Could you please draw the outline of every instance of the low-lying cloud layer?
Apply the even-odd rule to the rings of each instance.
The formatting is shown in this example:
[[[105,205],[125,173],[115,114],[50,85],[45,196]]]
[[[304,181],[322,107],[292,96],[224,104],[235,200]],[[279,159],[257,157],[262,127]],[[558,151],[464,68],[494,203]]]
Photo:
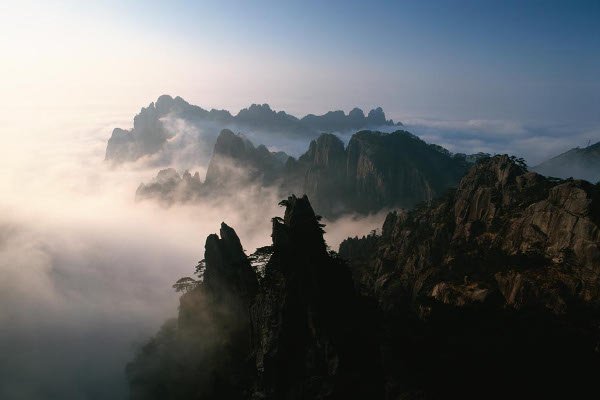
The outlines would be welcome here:
[[[0,172],[2,195],[0,199],[0,351],[0,398],[21,399],[59,398],[64,399],[120,399],[128,394],[123,368],[138,346],[149,338],[166,319],[176,314],[178,296],[170,286],[180,277],[190,275],[203,255],[204,240],[208,234],[218,231],[220,222],[224,221],[236,229],[247,252],[270,243],[271,217],[282,214],[277,195],[247,187],[230,200],[165,208],[151,202],[134,203],[134,194],[138,183],[156,174],[156,169],[140,163],[112,169],[102,161],[107,133],[122,120],[121,116],[62,110],[61,116],[50,113],[35,125],[25,119],[14,118],[14,128],[27,133],[17,142],[11,143]],[[333,249],[347,236],[366,232],[381,224],[383,217],[381,213],[364,220],[350,217],[327,225],[328,239]]]
[[[574,147],[585,147],[589,141],[593,143],[600,141],[600,126],[582,126],[551,124],[525,124],[518,121],[502,120],[439,120],[416,118],[403,120],[405,128],[430,143],[438,144],[455,153],[471,153],[482,152],[494,154],[505,153],[525,158],[529,165],[533,166]]]
[[[269,191],[243,188],[232,198],[166,208],[152,202],[135,203],[134,194],[138,184],[156,175],[158,165],[165,160],[143,160],[112,169],[103,160],[107,136],[114,126],[125,126],[131,116],[109,111],[61,109],[28,110],[21,116],[15,115],[2,122],[10,134],[5,145],[6,153],[0,160],[0,335],[0,398],[21,399],[57,398],[66,399],[120,399],[128,394],[123,368],[138,346],[154,333],[164,320],[176,314],[177,295],[170,286],[180,277],[192,274],[197,261],[203,257],[205,236],[218,230],[221,220],[235,228],[247,252],[270,242],[271,217],[281,215],[278,196]],[[506,152],[522,156],[533,164],[574,146],[600,139],[600,131],[591,129],[574,132],[562,126],[534,127],[513,122],[493,121],[437,121],[407,120],[405,128],[429,142],[443,145],[453,152]],[[197,169],[203,177],[207,160],[198,155],[207,153],[194,139],[199,134],[194,128],[176,121],[166,121],[177,134],[168,145],[177,157],[169,159],[172,167]],[[326,239],[333,250],[345,237],[364,234],[381,226],[386,212],[366,217],[348,216],[326,224]],[[273,150],[286,150],[295,156],[308,149],[308,142],[282,140],[265,143]],[[249,132],[248,136],[257,144],[265,141]],[[353,132],[340,135],[346,142]]]

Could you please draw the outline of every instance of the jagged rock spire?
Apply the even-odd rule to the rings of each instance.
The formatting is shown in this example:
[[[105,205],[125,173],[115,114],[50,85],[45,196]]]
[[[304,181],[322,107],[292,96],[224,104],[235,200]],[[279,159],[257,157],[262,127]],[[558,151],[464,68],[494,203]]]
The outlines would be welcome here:
[[[204,283],[207,289],[217,294],[224,291],[239,295],[244,301],[249,301],[256,293],[258,285],[256,274],[252,268],[248,259],[244,252],[239,238],[234,230],[223,222],[220,229],[220,238],[216,234],[212,234],[207,237],[205,247],[205,253],[206,269],[204,273]]]
[[[279,204],[286,207],[283,219],[277,217],[273,221],[273,234],[274,252],[265,268],[265,275],[252,309],[252,320],[255,358],[260,377],[259,394],[268,398],[324,398],[377,398],[381,387],[377,381],[378,361],[375,349],[370,346],[373,325],[357,323],[362,318],[358,299],[355,292],[349,269],[342,261],[329,255],[323,236],[322,227],[306,195],[299,197],[293,195]],[[353,376],[362,378],[357,381]]]

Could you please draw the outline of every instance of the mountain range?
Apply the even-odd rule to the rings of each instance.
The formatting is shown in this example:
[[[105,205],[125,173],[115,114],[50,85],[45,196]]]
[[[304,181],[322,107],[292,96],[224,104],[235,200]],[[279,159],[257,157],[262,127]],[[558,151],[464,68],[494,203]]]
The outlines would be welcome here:
[[[178,318],[167,322],[126,367],[132,399],[184,399],[197,398],[258,399],[428,399],[585,398],[595,390],[600,357],[600,186],[585,181],[548,178],[528,170],[520,160],[504,155],[482,159],[469,169],[456,187],[438,199],[408,211],[390,212],[380,232],[343,241],[337,253],[328,250],[323,237],[323,227],[307,196],[290,196],[279,204],[285,208],[284,216],[272,218],[272,244],[247,257],[234,229],[222,223],[220,235],[212,234],[206,240],[204,258],[196,269],[196,277],[181,278],[173,287],[182,292]]]
[[[315,115],[311,114],[298,118],[283,111],[275,111],[267,104],[254,104],[239,111],[238,115],[233,115],[227,110],[206,110],[198,106],[190,104],[180,97],[162,95],[157,100],[141,110],[134,118],[132,129],[126,130],[119,128],[114,129],[107,145],[105,159],[114,163],[136,160],[144,156],[155,155],[165,150],[165,146],[180,134],[182,123],[186,125],[187,131],[191,131],[192,140],[201,143],[200,151],[210,151],[218,134],[224,127],[253,133],[262,138],[275,137],[302,139],[310,140],[323,132],[341,132],[354,131],[367,128],[393,127],[401,124],[387,119],[383,110],[379,107],[372,110],[366,115],[361,109],[355,108],[346,114],[342,111],[330,111],[323,115]],[[180,124],[166,124],[165,120],[176,121]]]
[[[421,202],[430,202],[458,183],[466,171],[469,163],[464,155],[453,155],[439,146],[428,144],[409,132],[400,130],[390,133],[374,131],[359,131],[351,137],[347,146],[334,134],[323,134],[311,142],[307,151],[297,159],[280,152],[271,152],[263,145],[256,147],[245,137],[226,129],[222,131],[217,139],[204,181],[197,175],[193,176],[187,171],[180,175],[173,169],[162,170],[152,182],[140,185],[136,193],[137,200],[153,198],[167,204],[178,202],[199,200],[208,196],[229,195],[248,185],[255,185],[277,189],[280,196],[285,197],[292,193],[306,193],[324,216],[333,217],[346,213],[369,213],[395,207],[410,208]]]

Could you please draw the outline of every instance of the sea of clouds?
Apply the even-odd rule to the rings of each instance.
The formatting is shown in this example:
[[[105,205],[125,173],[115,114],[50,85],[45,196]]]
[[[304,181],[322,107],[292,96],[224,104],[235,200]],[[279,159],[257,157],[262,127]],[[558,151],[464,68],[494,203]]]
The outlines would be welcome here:
[[[222,220],[236,229],[247,252],[270,243],[271,217],[283,215],[277,196],[269,191],[241,190],[234,199],[166,208],[152,202],[135,203],[134,194],[140,182],[148,180],[158,172],[155,163],[144,160],[121,167],[112,167],[103,161],[106,141],[114,127],[131,125],[131,116],[122,115],[119,110],[99,110],[95,108],[66,108],[32,109],[4,120],[9,137],[6,155],[0,162],[0,393],[1,399],[118,399],[128,397],[124,368],[138,347],[152,335],[166,319],[177,315],[178,296],[170,286],[180,277],[192,274],[197,261],[203,258],[205,237],[217,231]],[[366,233],[382,224],[384,213],[366,217],[349,216],[327,225],[327,239],[334,250],[346,236]],[[195,165],[189,154],[183,154],[178,165],[204,172],[206,159]]]

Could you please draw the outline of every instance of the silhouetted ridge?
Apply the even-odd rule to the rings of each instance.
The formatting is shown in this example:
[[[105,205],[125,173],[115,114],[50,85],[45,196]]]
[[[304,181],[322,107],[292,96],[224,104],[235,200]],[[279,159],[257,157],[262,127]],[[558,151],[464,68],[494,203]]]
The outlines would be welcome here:
[[[263,146],[255,147],[249,140],[229,130],[223,130],[217,140],[206,178],[210,188],[192,185],[205,196],[221,194],[228,187],[232,193],[248,185],[276,188],[283,197],[296,192],[306,193],[324,216],[331,218],[346,213],[370,213],[393,207],[411,208],[421,202],[430,202],[458,183],[469,165],[463,156],[454,156],[438,146],[428,144],[406,131],[387,133],[372,131],[360,131],[352,136],[346,149],[342,141],[334,134],[323,134],[311,141],[308,150],[296,160],[281,153],[271,153]],[[179,193],[184,193],[183,201],[201,198],[200,194],[194,196],[189,194],[187,188],[174,185],[162,188],[158,185],[145,185],[138,189],[137,199],[157,197],[167,203]]]
[[[206,269],[203,275],[205,287],[212,291],[216,297],[225,291],[240,297],[247,303],[253,299],[256,293],[258,285],[256,274],[251,267],[248,259],[244,252],[240,241],[235,231],[230,227],[222,222],[220,232],[220,238],[215,233],[207,237],[205,248],[205,255]]]
[[[181,298],[178,321],[167,325],[140,351],[135,360],[126,367],[133,399],[165,399],[211,398],[244,399],[254,398],[282,399],[382,398],[383,390],[373,318],[367,310],[367,306],[355,291],[349,270],[343,261],[330,255],[327,250],[321,225],[306,196],[299,198],[291,196],[280,203],[286,207],[284,218],[273,218],[272,253],[259,284],[234,230],[222,223],[220,237],[212,234],[206,239],[203,282],[183,277],[175,286],[185,292]]]
[[[108,142],[105,159],[115,163],[133,161],[145,156],[153,156],[165,151],[168,141],[176,136],[178,129],[177,125],[172,127],[163,123],[166,118],[179,121],[198,130],[196,141],[200,148],[196,150],[202,153],[210,150],[219,131],[225,128],[233,128],[274,137],[301,138],[308,139],[316,137],[323,132],[343,132],[367,128],[377,128],[397,125],[391,120],[386,120],[382,108],[371,110],[366,118],[361,109],[353,109],[348,116],[342,111],[329,112],[321,116],[309,115],[300,119],[283,111],[275,111],[267,104],[254,104],[241,110],[237,115],[233,116],[226,110],[206,110],[188,103],[180,97],[173,98],[167,95],[162,95],[155,102],[144,108],[134,118],[134,127],[130,130],[115,128]],[[168,158],[174,155],[169,153],[161,156]]]
[[[283,220],[273,219],[273,254],[265,269],[265,276],[255,303],[252,308],[253,330],[256,334],[254,344],[261,396],[268,398],[313,399],[330,398],[379,398],[382,393],[378,359],[373,327],[365,324],[369,318],[360,299],[355,292],[349,270],[343,262],[330,256],[326,249],[321,226],[306,196],[299,198],[292,196],[281,203],[287,208]]]
[[[222,223],[219,238],[215,233],[206,239],[203,281],[186,278],[181,278],[175,286],[184,293],[180,300],[179,314],[177,321],[168,321],[157,335],[143,347],[126,369],[131,399],[184,399],[201,398],[248,399],[253,379],[253,367],[248,359],[250,351],[250,303],[255,297],[258,285],[257,277],[242,249],[239,238],[233,229]]]

